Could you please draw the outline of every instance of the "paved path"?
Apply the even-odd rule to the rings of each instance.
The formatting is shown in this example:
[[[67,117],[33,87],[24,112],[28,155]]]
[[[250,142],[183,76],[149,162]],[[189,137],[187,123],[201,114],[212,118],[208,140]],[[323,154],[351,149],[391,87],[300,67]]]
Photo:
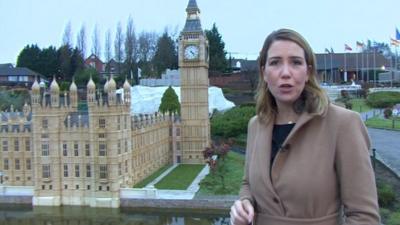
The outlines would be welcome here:
[[[165,171],[155,179],[151,182],[146,185],[145,187],[148,188],[154,188],[154,185],[157,183],[163,178],[167,175],[180,164],[176,164],[172,166]]]
[[[372,141],[372,148],[376,148],[377,158],[379,159],[388,166],[400,177],[400,131],[395,131],[380,129],[368,128],[369,133]]]

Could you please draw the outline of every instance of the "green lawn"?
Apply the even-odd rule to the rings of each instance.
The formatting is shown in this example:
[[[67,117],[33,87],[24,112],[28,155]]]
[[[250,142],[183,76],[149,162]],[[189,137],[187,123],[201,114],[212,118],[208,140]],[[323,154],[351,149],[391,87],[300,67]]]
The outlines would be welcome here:
[[[135,185],[134,184],[134,188],[142,188],[144,187],[155,179],[159,176],[165,171],[173,165],[168,164],[170,165],[167,165],[161,168],[151,175]]]
[[[206,176],[200,184],[200,189],[196,195],[238,195],[241,185],[243,176],[244,164],[245,156],[235,152],[230,151],[226,157],[225,162],[226,170],[225,168],[226,173],[224,175],[224,183],[225,188],[224,189],[220,178],[214,175],[212,171]]]
[[[178,166],[166,176],[161,180],[157,183],[156,182],[155,187],[158,189],[163,189],[182,190],[186,190],[193,181],[194,179],[204,167],[206,165],[202,164],[194,164],[196,165],[190,164],[182,164]]]
[[[385,119],[377,117],[372,117],[366,121],[366,126],[374,128],[380,128],[389,129],[400,130],[400,118],[395,118],[394,123],[394,129],[393,127],[393,123],[392,119]]]
[[[356,99],[351,99],[350,101],[352,104],[352,110],[360,113],[362,112],[366,112],[372,110],[372,108],[367,105],[365,99],[355,98]]]

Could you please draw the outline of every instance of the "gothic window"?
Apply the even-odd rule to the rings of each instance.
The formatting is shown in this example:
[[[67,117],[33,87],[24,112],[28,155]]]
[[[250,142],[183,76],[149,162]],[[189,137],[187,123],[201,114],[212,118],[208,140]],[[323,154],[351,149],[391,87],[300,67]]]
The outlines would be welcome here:
[[[7,140],[3,140],[2,143],[3,152],[4,151],[8,151],[8,141]]]
[[[18,139],[15,139],[14,142],[14,151],[19,151],[19,143]]]
[[[64,164],[63,168],[64,172],[63,170],[64,177],[68,177],[69,176],[68,171],[68,165],[66,164]]]
[[[125,142],[125,152],[128,152],[128,143],[126,139]]]
[[[117,147],[118,155],[121,154],[121,140],[118,140]]]
[[[49,138],[49,134],[47,133],[43,133],[42,135],[41,133],[41,138],[44,139],[48,139]]]
[[[8,170],[9,168],[9,161],[6,157],[4,160],[4,165],[3,163],[4,169],[4,170]]]
[[[67,156],[68,155],[67,144],[68,143],[63,143],[62,147],[63,149],[63,156]]]
[[[42,143],[42,156],[49,156],[49,144],[47,143]]]
[[[102,139],[106,138],[106,134],[104,133],[99,133],[98,136],[100,138],[104,138]]]
[[[25,149],[26,151],[30,151],[30,140],[25,140]]]
[[[125,173],[128,173],[128,160],[125,160]]]
[[[86,166],[86,177],[91,177],[91,166],[92,165],[88,164]]]
[[[100,142],[99,147],[99,156],[106,156],[106,150],[107,152],[106,148],[106,144],[104,142]]]
[[[179,150],[177,151],[181,150],[181,147],[180,142],[176,142],[176,150]]]
[[[121,125],[120,127],[121,123],[121,120],[119,115],[117,118],[117,130],[120,130]]]
[[[49,164],[46,164],[42,165],[42,178],[50,178],[51,176],[50,170],[50,166]]]
[[[118,175],[121,176],[122,174],[122,166],[120,162],[118,165]]]
[[[124,116],[124,129],[127,129],[127,116]]]
[[[75,167],[75,177],[80,177],[80,170],[78,169],[80,169],[78,164],[76,164]]]
[[[99,128],[105,128],[106,126],[106,120],[104,118],[100,118],[99,121]]]
[[[43,119],[42,122],[42,128],[44,129],[48,129],[48,120],[47,119]]]
[[[74,145],[74,156],[79,156],[79,146],[77,142],[75,142]]]
[[[31,159],[26,159],[26,168],[27,170],[31,170]]]
[[[107,165],[100,165],[100,179],[107,179]]]
[[[176,136],[180,136],[181,134],[180,135],[181,131],[180,133],[180,128],[176,128]]]
[[[85,152],[86,156],[90,156],[90,144],[89,143],[85,143]]]
[[[20,160],[19,159],[15,159],[15,170],[20,170]]]

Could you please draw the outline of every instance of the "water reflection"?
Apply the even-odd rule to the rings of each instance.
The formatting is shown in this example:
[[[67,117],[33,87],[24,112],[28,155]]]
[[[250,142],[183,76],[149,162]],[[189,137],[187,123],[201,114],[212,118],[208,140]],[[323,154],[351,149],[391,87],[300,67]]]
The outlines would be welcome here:
[[[127,209],[112,209],[81,207],[38,207],[20,206],[0,205],[0,225],[11,225],[229,225],[229,218],[227,218],[227,212],[223,211],[200,211],[183,209],[179,210],[155,209],[143,209],[139,210]]]

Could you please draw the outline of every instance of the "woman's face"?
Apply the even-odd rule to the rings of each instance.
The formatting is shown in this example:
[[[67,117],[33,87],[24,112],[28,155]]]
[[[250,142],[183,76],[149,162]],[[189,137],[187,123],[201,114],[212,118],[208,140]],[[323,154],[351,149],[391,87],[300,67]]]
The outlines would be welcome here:
[[[268,50],[267,55],[266,63],[263,69],[263,76],[264,80],[267,84],[269,90],[274,97],[278,106],[285,105],[291,106],[300,96],[308,79],[308,66],[306,62],[304,50],[297,44],[295,42],[283,40],[277,40],[273,42]]]

